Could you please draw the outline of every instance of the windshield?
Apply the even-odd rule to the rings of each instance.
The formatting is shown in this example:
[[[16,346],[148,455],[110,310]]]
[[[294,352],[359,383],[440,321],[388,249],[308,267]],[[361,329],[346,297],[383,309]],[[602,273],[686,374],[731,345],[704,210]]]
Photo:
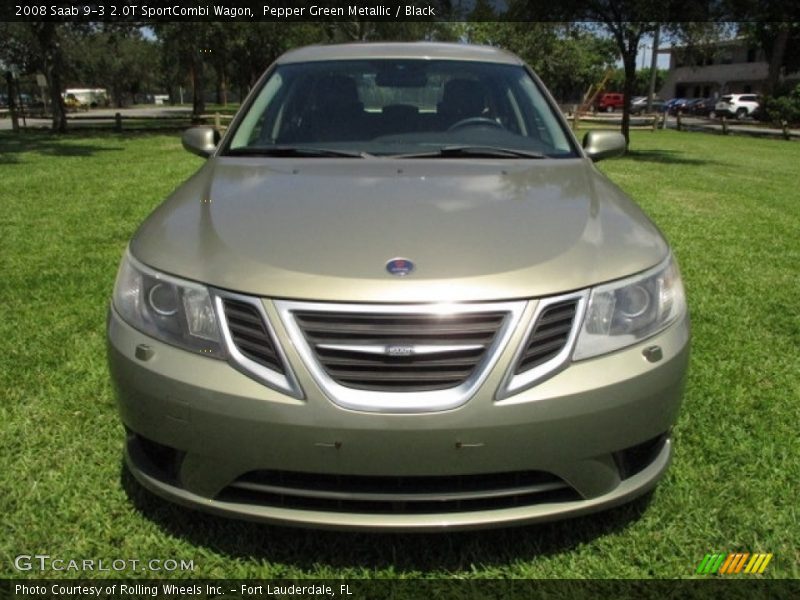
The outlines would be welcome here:
[[[287,156],[348,156],[353,157],[397,155],[409,158],[436,155],[449,156],[493,156],[508,158],[577,157],[565,132],[539,88],[523,66],[447,60],[392,60],[328,61],[279,65],[267,80],[234,133],[227,150],[227,154]]]

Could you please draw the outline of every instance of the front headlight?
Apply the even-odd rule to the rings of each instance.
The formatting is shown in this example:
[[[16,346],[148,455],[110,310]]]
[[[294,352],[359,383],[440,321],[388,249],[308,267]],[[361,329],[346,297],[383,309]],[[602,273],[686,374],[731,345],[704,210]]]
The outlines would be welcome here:
[[[614,351],[636,343],[659,332],[675,321],[687,311],[684,290],[677,264],[671,256],[655,268],[635,276],[596,287],[592,291],[573,355],[573,360],[580,360]]]
[[[137,261],[126,251],[118,272],[113,295],[113,305],[122,318],[133,327],[161,341],[208,356],[224,358],[219,327],[208,290],[205,286],[166,275],[146,267]]]

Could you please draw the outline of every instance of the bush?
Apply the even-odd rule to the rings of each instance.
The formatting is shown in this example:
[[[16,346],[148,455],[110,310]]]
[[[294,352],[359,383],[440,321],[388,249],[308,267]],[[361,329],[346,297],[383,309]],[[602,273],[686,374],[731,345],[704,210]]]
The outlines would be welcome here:
[[[769,120],[777,124],[781,124],[784,120],[791,125],[795,125],[800,124],[800,84],[797,84],[794,88],[786,94],[774,97],[766,97],[764,103],[764,110]]]

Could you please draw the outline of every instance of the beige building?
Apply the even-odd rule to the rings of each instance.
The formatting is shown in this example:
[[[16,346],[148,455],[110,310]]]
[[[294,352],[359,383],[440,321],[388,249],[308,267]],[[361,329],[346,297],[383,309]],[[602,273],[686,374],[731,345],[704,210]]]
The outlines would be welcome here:
[[[685,61],[682,47],[658,50],[670,54],[670,68],[664,84],[659,92],[660,97],[666,99],[677,97],[689,98],[708,97],[717,97],[726,93],[759,93],[767,76],[768,64],[763,51],[750,45],[746,39],[736,39],[717,44],[715,49],[699,64],[690,64]],[[800,74],[796,73],[789,77],[795,79],[800,78]]]

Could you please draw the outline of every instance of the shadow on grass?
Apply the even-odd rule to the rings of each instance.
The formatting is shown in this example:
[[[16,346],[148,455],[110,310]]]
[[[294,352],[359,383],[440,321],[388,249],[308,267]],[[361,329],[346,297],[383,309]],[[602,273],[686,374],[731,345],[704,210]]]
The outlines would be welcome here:
[[[683,152],[672,150],[647,150],[643,151],[629,150],[623,157],[632,160],[642,162],[650,162],[664,164],[703,166],[710,165],[718,165],[723,164],[716,161],[691,158],[685,158]]]
[[[529,561],[539,556],[551,556],[567,551],[605,535],[623,530],[642,516],[653,498],[650,492],[628,504],[594,515],[531,526],[478,531],[432,533],[371,533],[297,529],[249,522],[219,517],[179,506],[161,499],[141,486],[123,463],[121,473],[122,486],[138,512],[155,523],[167,534],[232,558],[274,563],[297,569],[316,571],[341,568],[391,570],[397,574],[432,571],[450,573],[503,566],[519,561]]]
[[[34,153],[45,156],[62,157],[90,157],[102,152],[118,152],[126,149],[121,146],[97,144],[98,138],[122,142],[135,137],[162,135],[166,133],[175,133],[178,129],[172,130],[160,129],[130,131],[118,133],[110,130],[88,130],[72,131],[65,134],[55,134],[50,132],[36,131],[27,131],[18,133],[6,132],[0,133],[0,164],[18,164],[22,162],[19,155],[25,153]]]

